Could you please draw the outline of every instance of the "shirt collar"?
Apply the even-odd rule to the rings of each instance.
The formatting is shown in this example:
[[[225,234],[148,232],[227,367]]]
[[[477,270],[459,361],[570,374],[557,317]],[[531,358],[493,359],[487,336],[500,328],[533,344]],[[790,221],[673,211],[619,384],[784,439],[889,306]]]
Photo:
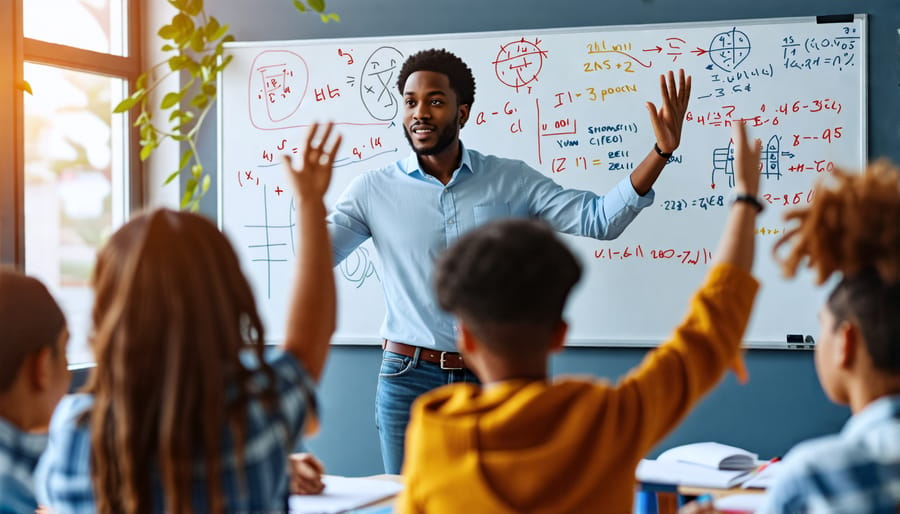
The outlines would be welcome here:
[[[869,432],[873,428],[883,422],[891,419],[900,420],[900,395],[894,395],[880,398],[871,403],[858,413],[850,418],[844,427],[841,433],[843,438],[854,439],[858,438]]]
[[[31,433],[22,431],[4,418],[0,416],[0,448],[5,447],[23,447],[29,449],[33,454],[37,455],[41,453],[46,446],[48,438],[47,433]]]
[[[420,167],[417,155],[414,150],[411,150],[408,156],[402,163],[402,170],[408,175],[417,174],[424,177],[426,174]],[[459,170],[467,170],[471,173],[476,173],[472,165],[472,160],[470,154],[467,150],[462,141],[460,141],[461,158]]]

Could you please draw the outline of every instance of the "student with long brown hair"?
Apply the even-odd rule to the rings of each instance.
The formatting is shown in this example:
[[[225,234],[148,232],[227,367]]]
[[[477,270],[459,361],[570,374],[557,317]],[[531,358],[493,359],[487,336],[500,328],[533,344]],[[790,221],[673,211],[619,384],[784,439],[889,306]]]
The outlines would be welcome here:
[[[118,230],[100,252],[94,273],[93,348],[97,362],[84,393],[64,399],[53,418],[49,446],[35,473],[40,502],[56,512],[173,512],[271,511],[284,509],[288,483],[287,462],[309,416],[315,415],[314,383],[320,377],[335,324],[335,295],[324,199],[341,136],[331,137],[331,123],[317,141],[318,125],[310,128],[300,170],[286,166],[297,197],[299,248],[295,282],[282,349],[265,349],[264,329],[250,289],[231,244],[212,222],[196,214],[160,209],[138,216]]]

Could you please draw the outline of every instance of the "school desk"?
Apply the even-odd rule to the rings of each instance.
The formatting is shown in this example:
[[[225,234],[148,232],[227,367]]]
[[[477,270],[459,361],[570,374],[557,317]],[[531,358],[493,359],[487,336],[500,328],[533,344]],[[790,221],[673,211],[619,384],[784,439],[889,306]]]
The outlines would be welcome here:
[[[638,482],[637,487],[637,492],[635,500],[636,504],[634,511],[639,514],[676,514],[681,506],[700,495],[710,494],[714,499],[736,494],[765,494],[765,489],[747,489],[739,486],[726,489],[721,489],[705,487],[683,486],[678,486],[671,484],[644,483]]]

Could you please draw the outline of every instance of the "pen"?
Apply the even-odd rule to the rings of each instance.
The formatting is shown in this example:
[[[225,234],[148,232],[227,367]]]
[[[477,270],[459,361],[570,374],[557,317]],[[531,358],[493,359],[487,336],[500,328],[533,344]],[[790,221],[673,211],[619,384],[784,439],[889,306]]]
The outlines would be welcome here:
[[[755,472],[756,474],[760,473],[766,468],[770,465],[772,464],[780,461],[780,457],[775,457],[773,458],[764,463],[757,468]]]

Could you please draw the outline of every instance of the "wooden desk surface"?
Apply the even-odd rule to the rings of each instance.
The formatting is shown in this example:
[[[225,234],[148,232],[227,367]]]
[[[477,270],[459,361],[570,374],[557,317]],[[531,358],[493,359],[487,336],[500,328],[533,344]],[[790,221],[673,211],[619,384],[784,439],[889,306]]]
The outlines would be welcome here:
[[[699,496],[703,494],[708,494],[716,498],[728,496],[736,494],[765,494],[765,489],[735,487],[727,489],[714,489],[697,487],[679,486],[678,489],[678,493],[683,496]]]
[[[402,483],[402,475],[388,474],[380,474],[366,477],[364,478],[375,480],[383,480]],[[392,496],[366,505],[360,508],[395,506],[396,496]]]
[[[713,496],[713,498],[719,498],[736,494],[765,494],[765,489],[745,489],[740,487],[736,487],[727,489],[714,489],[701,487],[677,486],[677,492],[656,492],[657,510],[658,514],[677,514],[679,509],[680,500],[684,497],[694,497],[706,494]]]

